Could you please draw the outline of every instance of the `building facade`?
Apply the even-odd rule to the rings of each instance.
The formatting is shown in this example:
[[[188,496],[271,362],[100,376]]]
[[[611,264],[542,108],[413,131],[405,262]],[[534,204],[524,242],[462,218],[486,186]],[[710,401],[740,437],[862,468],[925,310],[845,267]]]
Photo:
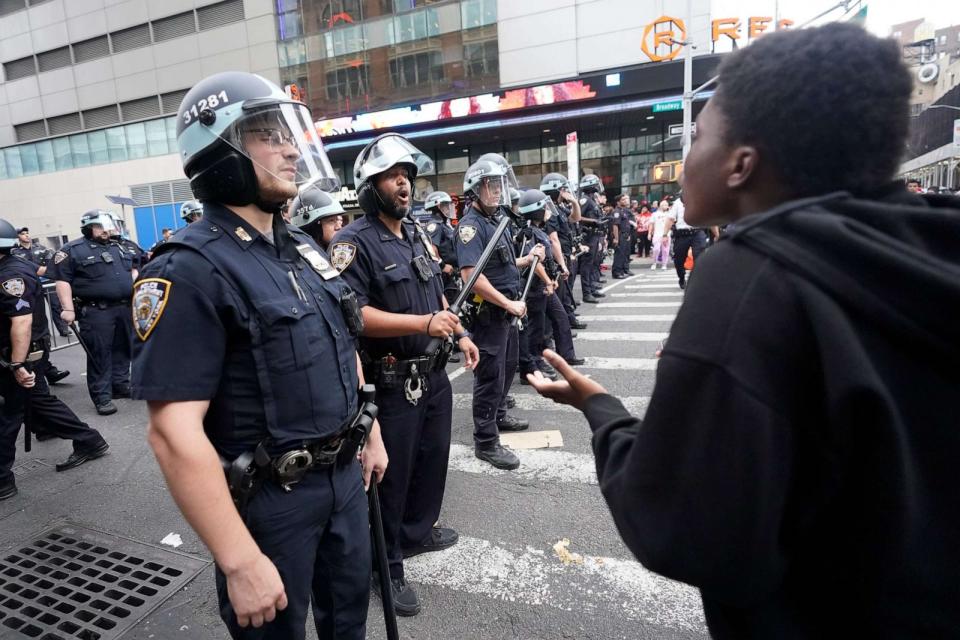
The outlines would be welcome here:
[[[191,195],[176,153],[173,116],[185,91],[202,77],[222,70],[256,71],[295,92],[310,105],[343,187],[338,196],[347,208],[355,207],[352,162],[366,141],[387,130],[400,131],[433,157],[437,169],[417,182],[416,197],[438,188],[458,196],[467,165],[490,150],[506,155],[525,186],[537,186],[542,175],[555,170],[575,178],[591,172],[599,176],[610,194],[626,190],[639,199],[654,199],[677,189],[676,183],[655,180],[654,166],[679,159],[684,46],[692,46],[694,87],[711,78],[722,53],[777,27],[770,16],[713,16],[711,0],[693,0],[689,18],[686,0],[308,0],[5,0],[0,6],[0,215],[30,227],[52,247],[77,234],[80,213],[93,207],[110,207],[106,195],[131,197],[137,205],[124,211],[132,235],[144,246],[152,245],[164,227],[178,227],[177,207]],[[711,92],[699,93],[695,112]]]

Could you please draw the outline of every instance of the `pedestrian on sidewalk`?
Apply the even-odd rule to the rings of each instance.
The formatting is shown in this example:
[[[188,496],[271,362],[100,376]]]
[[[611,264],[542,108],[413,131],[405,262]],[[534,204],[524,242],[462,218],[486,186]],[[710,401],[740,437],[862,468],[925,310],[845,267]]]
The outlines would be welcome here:
[[[701,257],[658,365],[654,390],[644,418],[631,417],[620,401],[552,355],[546,355],[566,381],[533,380],[543,395],[583,409],[590,423],[600,486],[629,549],[651,570],[700,588],[709,631],[714,638],[956,637],[960,628],[960,517],[955,492],[960,445],[956,414],[941,401],[955,396],[960,379],[960,199],[909,193],[895,177],[906,146],[913,81],[896,42],[875,37],[854,24],[774,32],[727,56],[720,65],[717,91],[697,117],[697,134],[684,165],[686,220],[697,228],[735,221],[728,238]]]
[[[670,205],[668,201],[664,200],[652,215],[648,231],[648,235],[652,248],[652,261],[650,269],[655,270],[658,266],[663,270],[667,270],[671,252],[671,240],[669,235],[666,231]]]

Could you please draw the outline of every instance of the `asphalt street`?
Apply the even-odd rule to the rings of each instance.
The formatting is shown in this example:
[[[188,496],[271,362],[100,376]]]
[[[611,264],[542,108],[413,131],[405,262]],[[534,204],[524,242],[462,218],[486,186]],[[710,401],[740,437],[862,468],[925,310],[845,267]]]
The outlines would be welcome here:
[[[422,613],[399,621],[401,637],[424,639],[454,638],[473,639],[589,639],[642,638],[691,639],[707,637],[698,591],[646,571],[622,544],[597,485],[588,428],[582,414],[544,399],[517,381],[512,390],[519,406],[513,413],[532,422],[530,432],[540,432],[550,448],[518,449],[522,467],[516,471],[499,471],[472,457],[471,374],[453,363],[447,368],[453,384],[455,408],[450,468],[441,522],[459,531],[461,541],[451,549],[407,560],[407,577],[420,593]],[[189,639],[228,638],[218,616],[211,557],[175,507],[146,440],[146,406],[141,402],[118,400],[119,413],[104,418],[96,415],[83,382],[84,361],[79,346],[56,351],[52,360],[73,373],[53,391],[111,443],[110,455],[72,471],[55,474],[53,465],[69,455],[70,445],[63,441],[35,442],[31,453],[17,452],[18,496],[0,503],[0,559],[8,556],[53,527],[70,523],[201,559],[207,563],[197,576],[141,619],[126,619],[123,639]],[[648,261],[635,261],[633,278],[607,281],[602,304],[580,306],[581,319],[589,324],[575,342],[578,355],[588,359],[582,369],[638,413],[643,413],[654,384],[657,343],[665,337],[682,299],[674,271],[649,271]],[[368,637],[385,638],[379,600],[371,595]],[[0,616],[0,638],[30,637],[5,626]],[[176,533],[183,543],[175,549],[160,542]],[[0,585],[0,613],[6,595]]]

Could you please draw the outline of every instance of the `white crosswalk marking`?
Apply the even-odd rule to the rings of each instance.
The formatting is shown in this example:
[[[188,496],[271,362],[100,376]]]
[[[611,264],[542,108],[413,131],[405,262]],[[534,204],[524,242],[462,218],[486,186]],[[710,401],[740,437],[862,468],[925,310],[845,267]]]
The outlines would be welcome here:
[[[659,360],[654,358],[617,358],[595,357],[585,357],[585,363],[576,369],[597,369],[620,370],[655,370]]]
[[[671,322],[676,318],[676,314],[657,314],[653,315],[583,315],[579,316],[579,320],[586,322]]]
[[[556,482],[597,484],[594,459],[592,454],[578,454],[565,451],[547,449],[515,451],[520,459],[520,469],[510,471],[500,470],[474,456],[474,447],[452,443],[450,450],[449,469],[466,473],[496,476],[511,476],[537,479],[547,483]]]
[[[580,414],[579,410],[569,406],[556,403],[549,399],[533,393],[522,393],[513,388],[512,396],[516,403],[516,409],[535,411],[555,411]],[[626,408],[631,414],[640,415],[644,413],[649,402],[649,396],[629,396],[619,398]],[[466,393],[458,393],[453,395],[453,409],[472,409],[472,394]]]
[[[602,342],[658,342],[667,339],[668,333],[646,332],[612,332],[592,331],[589,326],[587,329],[578,330],[578,334],[577,341]]]
[[[632,292],[620,292],[607,294],[608,296],[616,298],[628,298],[669,297],[680,297],[684,295],[682,291],[651,291],[639,292],[636,291]]]
[[[698,591],[693,587],[658,576],[644,569],[638,562],[614,558],[583,556],[582,562],[562,563],[551,548],[509,548],[476,538],[461,536],[457,545],[440,552],[420,555],[404,562],[406,577],[413,582],[440,586],[460,592],[505,601],[552,607],[588,616],[603,612],[596,606],[598,602],[616,603],[616,611],[628,620],[641,621],[677,630],[700,631],[705,625]],[[572,542],[570,551],[576,553],[576,541]]]
[[[601,309],[618,308],[622,309],[629,308],[679,308],[683,303],[679,301],[662,301],[658,302],[603,302],[597,305]]]
[[[678,289],[678,284],[649,283],[651,284],[629,284],[624,286],[625,289]]]

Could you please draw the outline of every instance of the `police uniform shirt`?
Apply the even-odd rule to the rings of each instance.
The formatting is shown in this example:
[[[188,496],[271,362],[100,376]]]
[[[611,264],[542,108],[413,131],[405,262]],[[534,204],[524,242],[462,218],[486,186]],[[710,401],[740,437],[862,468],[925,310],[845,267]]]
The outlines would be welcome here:
[[[20,257],[38,266],[46,266],[48,253],[44,247],[37,245],[33,245],[29,247],[24,247],[18,244],[11,249],[11,255]]]
[[[525,241],[521,240],[521,257],[528,255],[538,244],[544,246],[546,253],[546,259],[540,263],[545,265],[553,261],[549,248],[551,243],[549,236],[540,228],[532,225],[523,231],[530,234],[533,238],[527,237]],[[534,275],[527,297],[543,295],[545,290],[545,284],[541,278],[536,275]],[[525,273],[524,278],[529,274]]]
[[[628,209],[620,208],[616,208],[613,213],[614,224],[619,228],[621,238],[625,234],[629,234],[633,225],[631,223],[635,225],[635,221],[633,219],[633,213]]]
[[[456,246],[458,264],[463,268],[476,266],[482,253],[497,227],[497,222],[482,214],[475,206],[471,205],[458,225]],[[513,245],[508,233],[503,233],[498,240],[496,249],[482,272],[494,288],[510,299],[517,299],[520,288],[520,275],[515,262]]]
[[[220,454],[233,459],[270,435],[269,449],[277,452],[290,448],[289,444],[329,437],[343,429],[356,410],[358,383],[355,348],[338,302],[348,288],[307,234],[288,226],[295,242],[318,251],[328,276],[318,274],[295,252],[280,257],[273,243],[224,206],[206,202],[204,218],[170,241],[146,266],[134,288],[132,308],[135,335],[131,384],[133,398],[154,401],[211,401],[203,422],[206,434]]]
[[[586,233],[593,233],[597,231],[600,222],[602,218],[602,213],[599,207],[592,197],[586,196],[580,200],[582,220]],[[593,220],[597,222],[589,222]]]
[[[573,252],[573,239],[572,230],[568,218],[571,210],[563,203],[556,205],[559,214],[552,216],[545,224],[545,230],[548,235],[553,232],[556,232],[561,246],[562,253],[567,256]]]
[[[118,302],[131,296],[133,258],[114,242],[104,244],[85,238],[79,238],[68,243],[54,255],[52,268],[48,268],[47,276],[52,279],[71,283],[73,295],[81,300],[95,302]]]
[[[693,229],[691,225],[687,224],[684,218],[684,205],[680,199],[674,201],[674,202],[668,211],[668,217],[674,221],[674,228],[680,230]]]
[[[399,238],[383,224],[379,218],[368,214],[337,232],[330,245],[331,262],[354,291],[361,306],[368,305],[386,312],[404,314],[428,314],[443,308],[442,300],[443,290],[439,265],[427,254],[423,245],[415,235],[413,224],[404,221],[401,225],[403,238]],[[391,354],[400,359],[423,356],[431,338],[424,334],[388,338],[360,337],[361,350],[374,359]],[[429,273],[429,280],[423,282],[412,262],[416,259]]]
[[[135,242],[127,238],[120,238],[117,242],[121,249],[129,255],[131,259],[133,268],[140,269],[146,261],[146,252]]]
[[[448,224],[443,219],[431,218],[420,223],[425,232],[436,247],[441,259],[441,267],[448,264],[457,268],[456,253],[454,245],[456,231]]]
[[[35,271],[35,265],[20,257],[11,255],[0,259],[0,347],[10,348],[10,338],[11,318],[33,313],[31,335],[31,340],[38,340],[47,336],[49,332],[42,304],[37,304],[36,300],[42,300],[41,286]]]

